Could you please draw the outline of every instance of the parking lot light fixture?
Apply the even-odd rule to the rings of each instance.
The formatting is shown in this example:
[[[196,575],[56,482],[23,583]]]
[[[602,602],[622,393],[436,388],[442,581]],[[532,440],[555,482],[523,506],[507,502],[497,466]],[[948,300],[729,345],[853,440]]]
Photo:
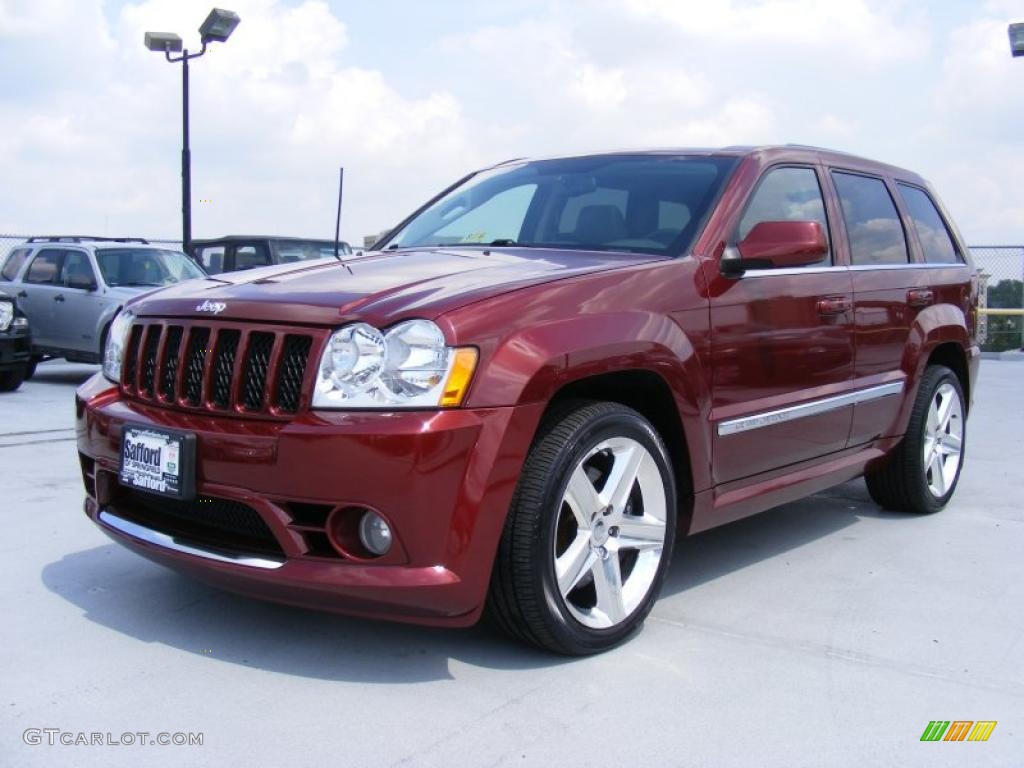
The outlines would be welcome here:
[[[146,32],[144,38],[144,44],[150,51],[167,53],[174,52],[181,52],[183,45],[181,37],[173,33],[151,32]]]
[[[1016,57],[1024,56],[1024,23],[1011,23],[1008,28],[1008,32],[1012,55]]]
[[[213,8],[199,29],[202,45],[200,51],[193,53],[184,48],[181,37],[173,33],[145,32],[144,43],[148,51],[163,52],[167,61],[173,63],[182,63],[182,151],[181,164],[182,186],[182,247],[184,252],[191,256],[191,168],[189,130],[189,60],[203,56],[210,42],[225,42],[240,22],[239,16],[231,11]],[[180,55],[171,56],[172,52]]]
[[[214,8],[200,27],[199,31],[203,43],[212,42],[225,42],[239,23],[240,19],[236,13],[226,10]]]

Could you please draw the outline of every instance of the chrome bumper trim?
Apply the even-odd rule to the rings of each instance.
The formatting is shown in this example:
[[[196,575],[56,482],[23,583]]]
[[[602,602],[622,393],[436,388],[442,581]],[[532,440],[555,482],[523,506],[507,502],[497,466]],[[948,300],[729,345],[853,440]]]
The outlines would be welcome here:
[[[138,540],[178,552],[220,562],[261,569],[277,569],[284,565],[286,561],[271,558],[214,551],[202,548],[194,544],[190,544],[170,535],[150,529],[117,516],[105,510],[101,510],[98,517],[103,524],[121,533]]]

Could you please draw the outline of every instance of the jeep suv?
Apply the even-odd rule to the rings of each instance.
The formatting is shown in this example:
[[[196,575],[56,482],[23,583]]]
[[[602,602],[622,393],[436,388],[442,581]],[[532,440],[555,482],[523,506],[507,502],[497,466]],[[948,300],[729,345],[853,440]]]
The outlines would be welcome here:
[[[101,361],[104,343],[111,321],[127,300],[158,287],[206,275],[181,252],[136,239],[75,236],[32,237],[11,250],[0,271],[0,287],[15,295],[33,330],[33,371],[36,362],[46,358],[63,358],[72,362],[97,363]]]
[[[334,257],[335,241],[283,237],[247,236],[237,235],[214,239],[193,240],[191,255],[209,275],[279,264],[286,264]],[[338,255],[349,255],[353,252],[347,242],[338,241]]]
[[[962,240],[932,189],[915,173],[839,153],[789,146],[622,153],[510,162],[474,174],[430,201],[369,251],[342,264],[326,262],[271,268],[173,287],[129,303],[114,322],[103,370],[77,391],[78,439],[90,518],[115,540],[153,560],[249,595],[300,605],[425,624],[466,626],[486,612],[517,638],[567,655],[599,652],[628,637],[650,611],[666,574],[676,534],[695,534],[864,475],[873,498],[887,509],[932,514],[954,494],[963,461],[966,422],[979,359],[975,336],[978,281]]]

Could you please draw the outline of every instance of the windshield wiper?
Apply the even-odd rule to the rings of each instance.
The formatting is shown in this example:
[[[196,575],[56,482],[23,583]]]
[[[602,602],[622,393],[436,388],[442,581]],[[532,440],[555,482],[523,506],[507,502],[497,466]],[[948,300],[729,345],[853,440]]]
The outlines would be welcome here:
[[[158,287],[164,285],[164,283],[140,282],[126,282],[114,284],[117,287]]]

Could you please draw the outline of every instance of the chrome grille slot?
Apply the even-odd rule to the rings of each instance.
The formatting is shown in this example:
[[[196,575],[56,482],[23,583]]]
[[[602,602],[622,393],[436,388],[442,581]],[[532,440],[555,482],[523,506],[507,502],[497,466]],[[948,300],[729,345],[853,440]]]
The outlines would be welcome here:
[[[279,410],[284,413],[294,413],[298,410],[300,398],[312,340],[309,336],[303,336],[288,334],[285,339],[279,371],[275,401]]]
[[[251,411],[257,411],[262,408],[264,400],[264,394],[274,341],[274,334],[265,332],[252,332],[249,337],[245,366],[243,373],[243,391],[242,402],[245,409]]]
[[[237,330],[220,330],[217,336],[216,349],[214,355],[214,368],[211,383],[211,393],[210,400],[217,408],[224,409],[228,408],[230,404],[235,359],[241,333]]]
[[[194,407],[200,406],[202,402],[202,390],[204,369],[210,338],[210,328],[196,327],[191,332],[186,365],[184,386],[186,403]]]
[[[167,331],[160,388],[160,394],[163,398],[172,402],[176,399],[178,365],[183,331],[182,326],[170,326]]]

